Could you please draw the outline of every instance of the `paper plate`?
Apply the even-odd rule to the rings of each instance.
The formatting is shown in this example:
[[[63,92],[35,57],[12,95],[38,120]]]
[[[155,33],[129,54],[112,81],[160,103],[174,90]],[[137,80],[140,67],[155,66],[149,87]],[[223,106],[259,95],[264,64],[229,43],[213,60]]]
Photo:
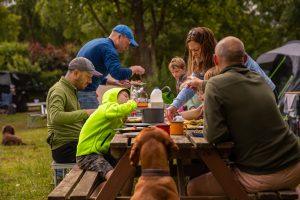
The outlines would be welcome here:
[[[128,138],[133,138],[137,136],[140,132],[129,132],[127,133],[123,133],[124,136]]]
[[[123,125],[127,126],[132,127],[130,126],[143,127],[147,127],[155,124],[148,123],[126,123]],[[156,124],[158,123],[154,123]]]
[[[115,130],[120,132],[121,133],[136,132],[140,131],[145,127],[135,127],[134,130],[133,127],[122,127],[122,128],[115,129]],[[129,129],[131,128],[132,128],[133,129]]]

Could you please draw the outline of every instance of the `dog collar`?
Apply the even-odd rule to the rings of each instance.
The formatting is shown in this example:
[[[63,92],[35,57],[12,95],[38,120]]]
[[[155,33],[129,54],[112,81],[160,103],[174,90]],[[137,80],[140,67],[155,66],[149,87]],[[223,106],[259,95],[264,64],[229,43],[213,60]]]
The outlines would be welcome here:
[[[161,169],[143,169],[141,173],[141,176],[170,176],[170,174],[169,170]]]

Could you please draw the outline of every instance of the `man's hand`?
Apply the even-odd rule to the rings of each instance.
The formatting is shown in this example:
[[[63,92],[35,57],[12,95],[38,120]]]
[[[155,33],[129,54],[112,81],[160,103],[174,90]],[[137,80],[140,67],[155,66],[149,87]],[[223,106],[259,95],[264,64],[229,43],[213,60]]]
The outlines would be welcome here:
[[[129,80],[120,80],[119,82],[118,80],[118,85],[125,88],[130,88],[131,85]]]
[[[145,73],[145,69],[143,67],[139,66],[131,66],[130,69],[132,70],[132,74],[134,74],[141,75]]]
[[[202,119],[204,114],[204,103],[203,103],[197,108],[196,108],[198,112],[199,110],[199,116],[195,119]]]
[[[177,110],[177,108],[171,105],[171,106],[168,107],[165,112],[166,116],[168,120],[168,121],[172,121],[175,114],[176,114]]]
[[[132,85],[130,85],[130,81],[128,80],[123,80],[117,81],[119,80],[112,79],[108,78],[110,79],[107,79],[106,85],[111,85],[118,86],[126,88],[128,88]]]
[[[85,109],[85,110],[89,117],[96,109]]]
[[[189,76],[187,79],[186,83],[187,85],[187,87],[194,89],[192,90],[202,91],[202,86],[203,80],[202,80],[198,78],[193,76]]]

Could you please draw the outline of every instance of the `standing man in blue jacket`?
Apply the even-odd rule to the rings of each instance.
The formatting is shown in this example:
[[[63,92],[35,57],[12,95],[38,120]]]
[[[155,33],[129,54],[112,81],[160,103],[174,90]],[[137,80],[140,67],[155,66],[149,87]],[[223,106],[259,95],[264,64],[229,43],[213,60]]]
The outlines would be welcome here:
[[[108,38],[97,38],[90,41],[83,46],[79,51],[76,57],[84,57],[90,60],[98,71],[104,75],[101,77],[93,77],[92,83],[87,86],[84,90],[78,92],[78,98],[80,103],[81,109],[95,109],[98,107],[99,103],[97,98],[96,91],[99,85],[107,85],[128,86],[129,84],[128,79],[135,74],[141,75],[144,74],[145,70],[142,66],[132,66],[128,68],[122,67],[120,61],[119,57],[119,53],[125,52],[129,47],[138,47],[138,43],[135,41],[133,31],[126,25],[120,24],[113,28],[112,32]],[[116,81],[111,79],[107,79],[106,77],[109,73]]]

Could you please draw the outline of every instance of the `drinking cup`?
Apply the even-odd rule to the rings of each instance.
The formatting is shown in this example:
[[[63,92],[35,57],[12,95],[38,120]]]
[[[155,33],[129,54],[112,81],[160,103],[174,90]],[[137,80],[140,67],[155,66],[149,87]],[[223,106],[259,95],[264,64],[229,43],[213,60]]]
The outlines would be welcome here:
[[[170,134],[173,135],[180,135],[184,134],[184,128],[185,126],[183,121],[173,121],[171,122],[170,123]]]

